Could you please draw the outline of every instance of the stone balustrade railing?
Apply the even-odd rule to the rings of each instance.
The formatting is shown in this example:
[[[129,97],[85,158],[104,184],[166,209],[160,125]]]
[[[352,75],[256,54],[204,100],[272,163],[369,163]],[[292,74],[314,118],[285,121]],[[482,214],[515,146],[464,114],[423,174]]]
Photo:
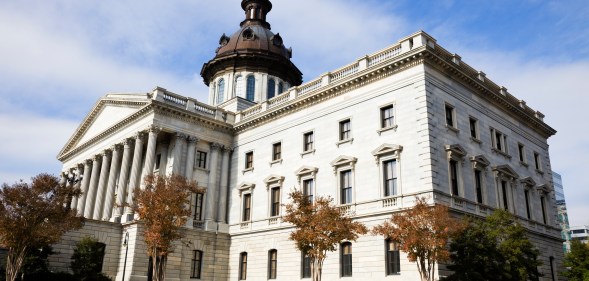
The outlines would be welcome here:
[[[160,87],[156,87],[152,93],[152,99],[162,102],[169,105],[195,113],[203,115],[221,121],[229,123],[233,123],[235,119],[235,114],[224,110],[220,108],[203,103],[191,98],[186,97],[170,92],[165,89]]]

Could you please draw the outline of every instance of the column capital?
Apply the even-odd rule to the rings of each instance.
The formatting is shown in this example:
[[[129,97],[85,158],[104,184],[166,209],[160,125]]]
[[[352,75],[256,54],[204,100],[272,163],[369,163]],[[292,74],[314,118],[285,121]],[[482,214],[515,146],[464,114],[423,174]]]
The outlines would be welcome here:
[[[112,154],[111,150],[107,150],[109,149],[105,150],[99,155],[103,158],[106,157],[110,157]]]
[[[76,166],[77,169],[80,170],[84,168],[85,162],[85,161],[82,163],[78,163]]]
[[[143,139],[145,137],[145,133],[142,131],[138,132],[134,135],[134,137],[136,140]]]
[[[224,145],[214,142],[210,144],[212,150],[218,150],[224,147],[222,146]]]
[[[93,161],[92,159],[88,159],[84,160],[84,166],[91,166]]]
[[[152,125],[149,126],[147,130],[149,132],[147,133],[159,134],[159,131],[160,133],[162,129],[159,127],[152,124]]]
[[[121,149],[121,144],[115,144],[113,145],[109,148],[113,153],[116,151]]]
[[[187,142],[190,143],[196,143],[200,140],[196,137],[192,136],[187,136]]]
[[[177,139],[180,139],[188,137],[186,136],[188,135],[178,132],[177,132],[174,134]]]
[[[92,161],[100,162],[102,160],[103,154],[104,153],[99,153],[101,154],[97,154],[92,157]]]
[[[120,144],[121,145],[125,146],[123,147],[128,147],[134,143],[134,139],[130,138],[127,138],[123,140]]]
[[[226,152],[230,152],[234,151],[234,147],[230,146],[223,146],[223,151]]]

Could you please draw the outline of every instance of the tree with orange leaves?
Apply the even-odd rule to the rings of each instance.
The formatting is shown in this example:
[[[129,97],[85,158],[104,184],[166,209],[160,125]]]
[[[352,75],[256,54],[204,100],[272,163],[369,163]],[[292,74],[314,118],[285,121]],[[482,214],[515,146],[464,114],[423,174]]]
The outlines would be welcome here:
[[[386,236],[384,237],[400,244],[400,250],[406,252],[409,260],[416,263],[422,281],[433,281],[435,276],[435,266],[437,262],[449,260],[449,252],[447,248],[448,239],[452,234],[461,230],[464,226],[460,221],[450,217],[447,207],[442,205],[436,205],[432,206],[428,205],[426,198],[416,197],[416,202],[413,207],[405,211],[393,214],[390,220],[388,220],[372,229],[372,234]]]
[[[0,190],[0,244],[9,250],[6,265],[6,280],[11,281],[15,280],[19,274],[26,254],[31,249],[37,249],[58,242],[65,232],[82,227],[83,218],[76,215],[77,211],[69,207],[71,198],[80,196],[81,191],[64,183],[60,183],[57,177],[47,174],[40,174],[32,178],[31,184],[22,181],[11,185],[3,184]]]
[[[196,182],[190,181],[184,177],[177,175],[166,176],[148,175],[145,179],[145,188],[135,188],[134,193],[135,203],[132,207],[133,211],[138,215],[145,228],[143,234],[147,247],[148,255],[152,258],[153,278],[154,281],[163,281],[165,278],[165,272],[167,257],[173,250],[173,242],[183,237],[181,231],[181,227],[185,225],[187,220],[191,213],[190,209],[185,207],[190,204],[189,200],[191,193],[205,193],[204,189],[197,186]]]
[[[293,224],[296,228],[290,235],[289,239],[294,241],[298,249],[310,259],[312,279],[314,281],[320,281],[322,272],[323,263],[329,251],[335,251],[340,243],[344,241],[355,241],[360,235],[368,232],[367,228],[361,222],[355,222],[340,209],[333,204],[333,199],[329,197],[318,197],[312,203],[301,191],[292,191],[289,196],[294,201],[286,206],[286,214],[283,218],[283,221]]]

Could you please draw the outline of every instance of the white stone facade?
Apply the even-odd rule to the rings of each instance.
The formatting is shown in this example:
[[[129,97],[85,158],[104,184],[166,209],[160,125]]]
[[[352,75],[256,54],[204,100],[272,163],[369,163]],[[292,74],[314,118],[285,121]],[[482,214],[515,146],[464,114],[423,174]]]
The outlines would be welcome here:
[[[131,202],[130,191],[141,184],[140,178],[152,172],[181,174],[195,180],[208,190],[201,204],[192,199],[191,210],[198,218],[192,217],[185,229],[186,237],[177,243],[177,251],[170,257],[167,277],[171,280],[190,280],[193,250],[203,252],[201,280],[238,280],[241,253],[247,253],[247,280],[268,280],[268,251],[277,250],[277,280],[302,280],[301,254],[287,237],[293,228],[280,220],[285,208],[272,209],[272,192],[278,188],[280,205],[286,203],[291,189],[304,189],[304,181],[313,180],[313,196],[330,196],[356,219],[371,227],[380,223],[394,213],[412,206],[416,196],[427,196],[430,203],[446,204],[457,214],[488,215],[496,208],[506,208],[518,217],[541,252],[543,280],[561,280],[562,252],[556,212],[547,139],[556,132],[542,121],[543,115],[516,98],[440,46],[426,33],[418,32],[383,50],[267,100],[258,88],[255,103],[227,92],[235,88],[231,83],[225,84],[224,105],[213,107],[159,88],[148,94],[109,94],[98,102],[57,157],[64,163],[64,174],[84,191],[84,196],[72,202],[89,220],[87,227],[63,239],[67,246],[84,235],[95,236],[116,254],[108,257],[103,268],[107,274],[121,280],[125,247],[121,246],[126,232],[131,234],[125,280],[146,280],[147,258],[133,215],[116,203]],[[384,237],[365,235],[352,244],[353,275],[346,280],[418,280],[417,268],[401,253],[400,274],[385,275]],[[340,280],[340,253],[332,252],[326,259],[323,280]],[[384,167],[395,162],[396,193],[385,194]],[[342,193],[342,174],[348,172],[351,185],[350,193]],[[209,103],[216,104],[216,92],[211,88]],[[60,257],[54,265],[63,267],[68,258]],[[481,193],[477,196],[476,175],[480,176]],[[214,79],[226,75],[225,81],[233,81],[235,76],[222,73]],[[447,275],[442,265],[438,276]],[[202,162],[202,153],[206,153],[206,161]],[[275,150],[279,143],[280,155]]]

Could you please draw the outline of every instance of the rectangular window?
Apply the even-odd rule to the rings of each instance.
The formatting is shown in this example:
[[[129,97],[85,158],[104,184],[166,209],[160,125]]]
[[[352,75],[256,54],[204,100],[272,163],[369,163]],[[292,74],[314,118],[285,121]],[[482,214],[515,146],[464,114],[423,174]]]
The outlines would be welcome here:
[[[203,194],[201,193],[195,193],[196,198],[195,205],[194,217],[192,218],[196,221],[202,221],[202,216],[203,198]]]
[[[340,174],[340,179],[341,199],[341,204],[348,204],[352,203],[352,187],[351,170],[346,170],[348,171],[342,171]]]
[[[301,268],[301,278],[310,278],[312,277],[311,270],[311,260],[309,256],[304,253],[302,253],[301,262],[302,263]]]
[[[445,106],[445,112],[446,124],[447,126],[455,128],[456,127],[454,117],[454,108],[451,106],[447,104]]]
[[[502,133],[494,129],[491,129],[492,143],[492,147],[499,151],[506,153],[508,153],[507,146],[507,136]]]
[[[457,161],[453,160],[449,160],[450,171],[450,175],[451,191],[452,195],[457,196],[459,195],[459,189]]]
[[[313,202],[314,186],[314,180],[312,179],[308,179],[303,181],[303,194],[308,198],[309,202]]]
[[[157,170],[160,168],[161,160],[161,154],[157,154],[156,156],[154,169]]]
[[[518,143],[518,149],[519,161],[523,163],[527,162],[525,160],[525,158],[524,145],[520,143]]]
[[[340,138],[339,139],[340,141],[347,140],[351,138],[351,122],[348,118],[347,120],[341,121],[339,124],[339,134]]]
[[[503,202],[503,206],[505,210],[509,211],[508,197],[507,192],[508,191],[507,186],[507,182],[505,181],[501,181],[502,195]]]
[[[392,275],[399,274],[400,272],[400,255],[399,251],[398,244],[390,240],[385,240],[386,254],[385,259],[386,257],[386,275]]]
[[[475,170],[475,183],[476,193],[477,203],[483,203],[482,181],[482,174],[480,170]]]
[[[397,190],[397,185],[396,164],[396,160],[389,160],[391,161],[387,161],[383,162],[384,189],[384,191],[385,197],[398,195]]]
[[[529,190],[525,189],[524,191],[525,203],[526,211],[526,215],[527,219],[531,219],[531,213],[529,201]]]
[[[394,125],[394,118],[393,105],[391,105],[381,108],[381,128],[386,128],[393,127]]]
[[[279,187],[275,187],[271,189],[271,215],[272,217],[279,216],[280,214],[280,189]]]
[[[471,117],[469,120],[470,132],[470,136],[475,139],[479,139],[478,134],[478,120]]]
[[[253,168],[253,152],[247,152],[245,156],[245,169],[249,169]]]
[[[251,194],[244,194],[243,197],[243,212],[242,221],[246,222],[251,220]]]
[[[534,152],[534,159],[535,165],[535,169],[540,171],[541,170],[540,157],[538,153],[536,152]]]
[[[543,196],[540,197],[541,206],[543,221],[544,224],[547,224],[546,206],[546,204],[545,197]]]
[[[197,150],[196,159],[196,166],[199,168],[206,169],[207,153],[208,152],[198,151]]]
[[[278,142],[273,144],[272,153],[272,159],[273,161],[280,160],[281,158],[281,142]]]
[[[341,244],[341,260],[340,258],[341,277],[348,277],[352,276],[352,246],[350,242],[346,242]]]
[[[309,133],[305,133],[303,137],[304,137],[304,152],[310,151],[313,150],[314,146],[314,137],[313,132],[307,132]]]
[[[275,250],[270,250],[268,254],[268,279],[276,279],[277,277],[277,250],[273,249]]]
[[[202,255],[202,251],[197,250],[193,250],[193,254],[190,278],[199,279],[201,278]]]
[[[247,278],[247,252],[243,252],[240,254],[239,269],[239,280],[246,280]]]

